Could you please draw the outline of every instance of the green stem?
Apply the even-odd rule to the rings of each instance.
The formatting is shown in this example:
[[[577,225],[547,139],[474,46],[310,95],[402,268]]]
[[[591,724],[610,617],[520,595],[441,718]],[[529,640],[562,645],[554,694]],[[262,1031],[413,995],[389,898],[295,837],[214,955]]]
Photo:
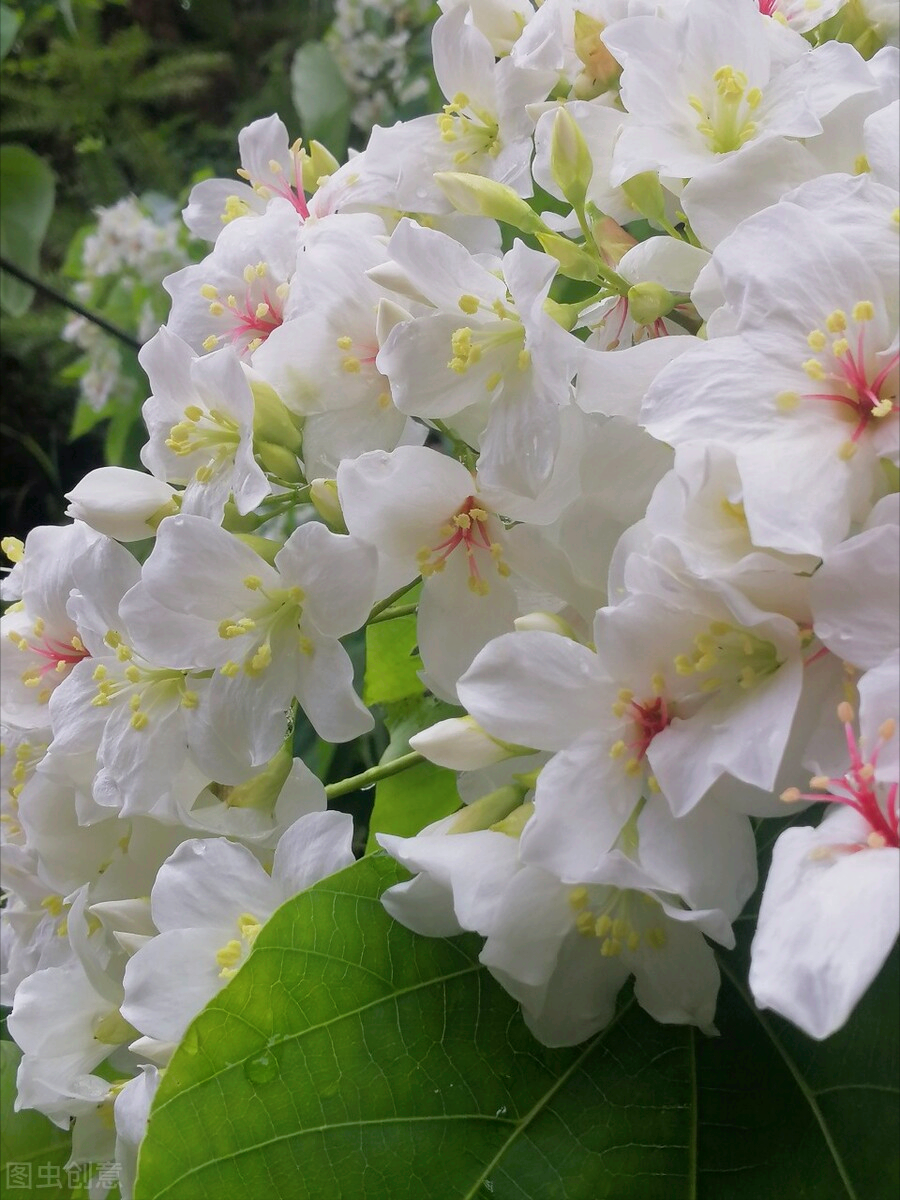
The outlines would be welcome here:
[[[418,606],[416,602],[385,609],[369,619],[368,624],[373,624],[391,620],[401,617],[415,614]]]
[[[379,764],[361,773],[326,786],[325,791],[328,799],[333,799],[371,786],[380,780],[387,778],[411,768],[425,761],[424,757],[416,752],[410,752],[387,763]]]
[[[366,624],[372,623],[377,616],[391,607],[395,601],[399,599],[418,583],[421,582],[421,575],[403,585],[390,595],[375,605],[372,609],[367,619]]]

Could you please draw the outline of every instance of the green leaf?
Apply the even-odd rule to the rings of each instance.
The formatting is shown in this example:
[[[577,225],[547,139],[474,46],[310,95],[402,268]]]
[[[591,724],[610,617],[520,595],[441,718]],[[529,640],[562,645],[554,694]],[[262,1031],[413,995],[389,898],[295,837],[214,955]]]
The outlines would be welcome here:
[[[378,782],[369,825],[367,851],[378,850],[375,833],[390,833],[411,837],[429,824],[457,810],[461,804],[456,784],[456,772],[424,762],[412,768]],[[457,715],[462,711],[429,696],[396,705],[388,709],[385,719],[390,735],[390,741],[381,758],[380,763],[390,762],[409,752],[409,737],[446,717]]]
[[[530,1038],[513,1002],[477,963],[478,938],[421,939],[388,918],[378,900],[382,890],[406,876],[389,859],[373,855],[289,901],[262,930],[246,965],[193,1023],[161,1082],[140,1159],[135,1200],[219,1200],[223,1197],[264,1196],[271,1200],[716,1200],[889,1200],[896,1195],[897,954],[845,1029],[825,1043],[813,1043],[775,1018],[758,1014],[745,996],[735,955],[730,957],[719,1010],[720,1038],[706,1038],[689,1028],[656,1025],[626,993],[613,1024],[581,1047],[549,1051]]]
[[[10,144],[0,147],[0,254],[31,274],[35,274],[39,266],[39,253],[54,206],[54,175],[45,162],[25,146]],[[0,307],[11,316],[21,316],[27,311],[33,299],[34,289],[3,271],[0,275]]]
[[[342,158],[346,150],[350,121],[351,100],[348,89],[328,48],[322,42],[308,42],[299,48],[293,58],[290,74],[293,103],[301,120],[304,136],[307,141],[317,140],[327,147],[338,159]]]
[[[394,703],[424,694],[425,689],[417,673],[423,666],[417,651],[416,614],[411,614],[369,625],[366,630],[366,663],[363,688],[363,698],[366,705]],[[421,591],[421,582],[397,600],[397,606],[417,602]]]
[[[57,1200],[67,1200],[72,1194],[64,1168],[71,1151],[71,1135],[53,1124],[43,1115],[33,1110],[13,1111],[16,1092],[16,1075],[22,1054],[14,1043],[4,1040],[0,1044],[0,1178],[3,1182],[2,1194],[17,1197],[47,1198],[52,1196]]]
[[[13,45],[21,23],[21,16],[4,4],[0,4],[0,62],[6,57]]]

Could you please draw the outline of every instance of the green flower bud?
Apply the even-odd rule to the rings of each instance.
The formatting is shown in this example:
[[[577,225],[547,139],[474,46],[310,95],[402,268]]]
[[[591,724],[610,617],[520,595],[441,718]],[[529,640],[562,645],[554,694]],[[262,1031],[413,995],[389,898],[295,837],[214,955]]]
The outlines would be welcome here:
[[[318,513],[325,523],[333,532],[348,533],[339,500],[336,480],[320,478],[311,481],[309,498]]]
[[[271,814],[293,765],[293,757],[287,740],[275,755],[261,771],[241,784],[231,787],[215,784],[215,793],[228,807],[235,808],[254,809]]]
[[[526,233],[536,234],[549,231],[547,227],[526,201],[517,195],[510,187],[479,175],[455,172],[436,172],[434,178],[457,211],[470,215],[486,216],[510,225]]]
[[[560,265],[560,272],[568,278],[585,281],[597,282],[598,274],[596,259],[579,245],[562,235],[554,232],[537,234],[537,239],[546,253],[557,259]]]
[[[267,562],[273,566],[275,557],[282,548],[282,543],[255,534],[238,532],[234,535]]]
[[[508,785],[482,797],[461,809],[447,831],[453,834],[487,829],[507,817],[515,809],[520,806],[524,794],[522,788],[515,785]]]
[[[287,483],[305,483],[302,469],[296,455],[282,445],[269,442],[255,442],[254,447],[256,458],[266,472]]]
[[[562,106],[556,112],[552,131],[550,151],[550,164],[551,174],[568,202],[577,210],[582,210],[585,201],[587,189],[593,174],[593,162],[583,134],[569,111]]]
[[[651,221],[659,222],[665,219],[665,196],[657,174],[649,171],[634,176],[622,184],[622,191],[635,210]]]
[[[660,284],[649,282],[642,282],[630,288],[627,294],[630,315],[638,325],[649,325],[669,313],[676,303],[676,297]]]
[[[271,443],[284,447],[298,455],[302,444],[302,434],[298,422],[284,405],[277,393],[271,386],[257,377],[249,380],[254,403],[253,435],[255,441]]]

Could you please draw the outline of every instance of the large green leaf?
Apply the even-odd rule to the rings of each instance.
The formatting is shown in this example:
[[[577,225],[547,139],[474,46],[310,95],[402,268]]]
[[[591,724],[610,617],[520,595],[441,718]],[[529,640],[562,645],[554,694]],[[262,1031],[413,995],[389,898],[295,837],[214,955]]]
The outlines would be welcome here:
[[[812,1043],[776,1019],[758,1014],[743,992],[739,959],[730,955],[719,1011],[720,1038],[706,1039],[689,1028],[657,1026],[627,997],[610,1027],[579,1048],[548,1051],[528,1036],[514,1004],[477,963],[478,939],[419,939],[387,918],[377,897],[403,875],[390,860],[375,856],[362,861],[286,903],[264,928],[246,965],[194,1022],[160,1085],[140,1159],[136,1200],[235,1200],[241,1197],[293,1200],[777,1200],[892,1200],[896,1195],[897,955],[844,1030],[824,1044]]]
[[[60,1129],[41,1114],[32,1110],[14,1111],[16,1092],[16,1078],[21,1052],[12,1042],[4,1040],[0,1042],[0,1181],[0,1195],[13,1197],[54,1198],[54,1200],[67,1200],[72,1194],[64,1168],[71,1151],[71,1137],[68,1131]]]
[[[336,62],[327,47],[322,42],[307,42],[296,51],[291,67],[291,92],[294,105],[300,117],[305,138],[318,140],[340,159],[346,150],[350,121],[350,95]]]
[[[425,694],[425,688],[417,673],[422,669],[422,661],[417,651],[417,616],[413,613],[368,625],[366,629],[366,662],[363,691],[364,702],[368,705],[394,703]],[[418,584],[398,600],[397,604],[402,606],[417,602],[422,584]]]
[[[0,3],[0,62],[4,59],[13,46],[19,28],[21,24],[21,17],[5,4]]]
[[[0,147],[0,254],[22,269],[34,274],[38,270],[40,250],[54,206],[54,175],[44,161],[25,146],[9,144]],[[34,289],[5,272],[0,272],[0,307],[12,316],[21,316],[26,312],[33,298]]]

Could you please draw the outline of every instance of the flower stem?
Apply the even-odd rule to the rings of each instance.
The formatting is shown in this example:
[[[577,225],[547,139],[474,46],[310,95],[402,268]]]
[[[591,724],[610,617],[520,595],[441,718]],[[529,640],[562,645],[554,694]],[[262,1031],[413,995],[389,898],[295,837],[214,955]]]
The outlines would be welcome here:
[[[375,605],[372,609],[365,623],[369,624],[383,612],[389,609],[392,605],[420,582],[421,582],[421,576],[417,576],[416,578],[403,585],[390,595]]]
[[[361,773],[325,786],[327,799],[333,799],[371,786],[380,780],[393,776],[426,761],[423,756],[416,752],[410,752],[389,762],[376,765]]]
[[[373,624],[391,620],[416,613],[418,605],[414,603],[392,607],[384,610],[369,618],[368,624]]]

